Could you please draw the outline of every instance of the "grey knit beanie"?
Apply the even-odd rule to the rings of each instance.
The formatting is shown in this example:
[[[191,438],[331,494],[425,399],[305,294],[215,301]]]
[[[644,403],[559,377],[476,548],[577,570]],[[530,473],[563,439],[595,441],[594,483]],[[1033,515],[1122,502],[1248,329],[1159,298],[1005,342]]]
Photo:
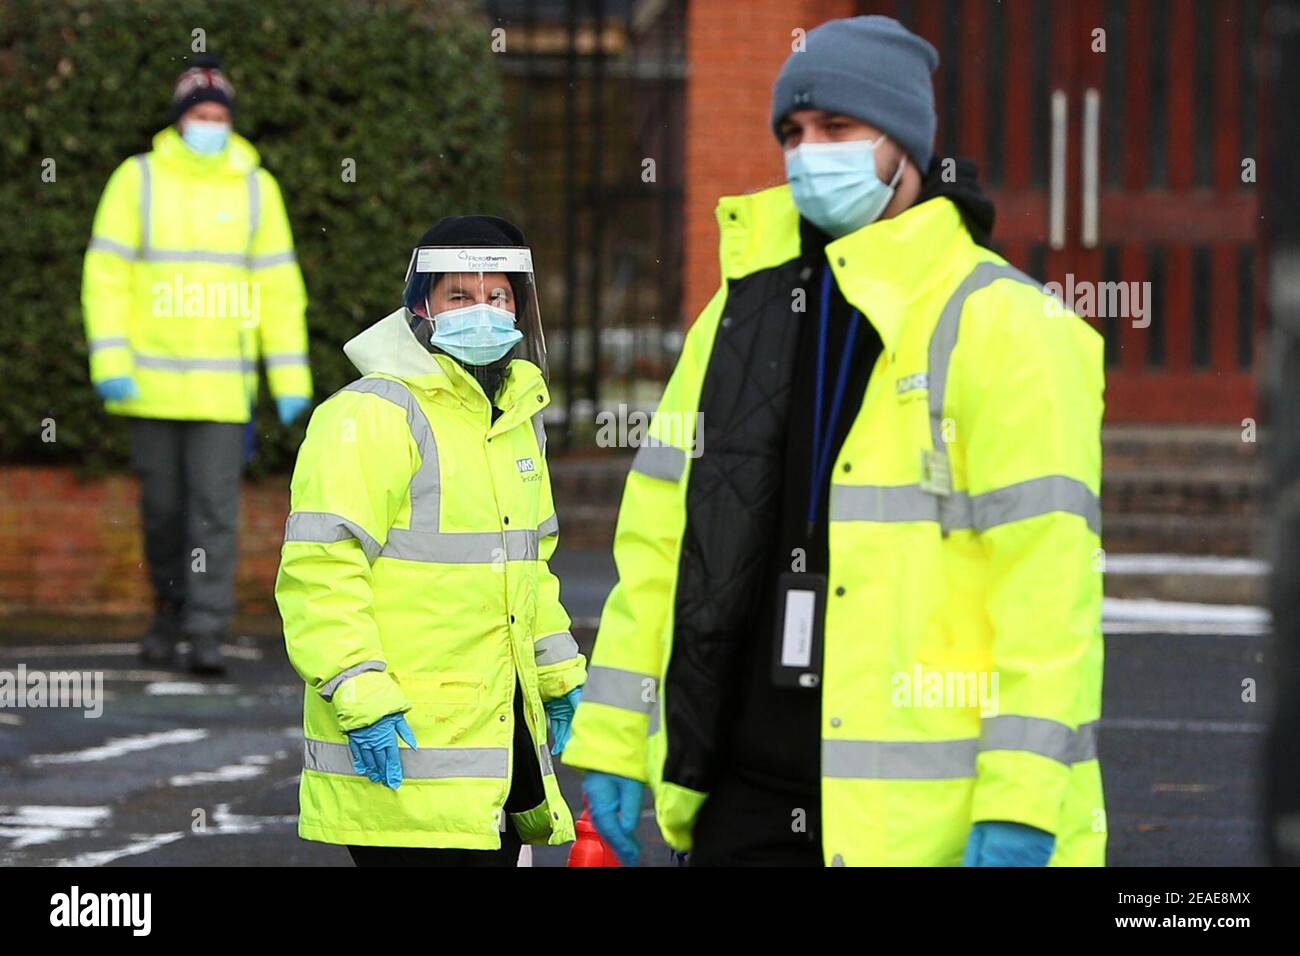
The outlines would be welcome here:
[[[874,15],[827,21],[807,34],[805,49],[791,53],[774,84],[771,123],[779,139],[779,120],[797,109],[817,109],[850,116],[879,128],[904,149],[922,173],[928,168],[933,151],[936,121],[931,73],[938,67],[939,55],[932,45],[890,17]]]

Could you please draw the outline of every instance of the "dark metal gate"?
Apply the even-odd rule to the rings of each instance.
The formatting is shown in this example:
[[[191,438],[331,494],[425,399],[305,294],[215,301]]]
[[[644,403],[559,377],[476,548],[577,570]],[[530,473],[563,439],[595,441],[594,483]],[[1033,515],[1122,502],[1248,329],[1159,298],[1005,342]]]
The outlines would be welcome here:
[[[510,132],[505,168],[507,201],[533,247],[547,337],[552,403],[546,419],[560,448],[591,444],[599,411],[652,406],[680,349],[682,321],[681,256],[685,54],[685,0],[483,0],[502,65]]]

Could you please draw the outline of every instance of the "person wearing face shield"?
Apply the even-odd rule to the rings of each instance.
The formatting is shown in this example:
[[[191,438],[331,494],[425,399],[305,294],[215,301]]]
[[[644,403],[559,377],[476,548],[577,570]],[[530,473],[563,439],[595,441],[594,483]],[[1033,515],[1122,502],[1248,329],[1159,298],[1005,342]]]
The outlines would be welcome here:
[[[232,130],[235,91],[215,55],[196,56],[175,82],[169,124],[153,137],[152,150],[129,158],[114,171],[101,197],[84,261],[82,298],[91,380],[108,413],[128,418],[132,465],[140,481],[144,544],[155,601],[153,621],[142,642],[142,658],[151,666],[171,662],[182,638],[189,642],[189,668],[204,675],[223,672],[222,646],[233,614],[240,473],[246,456],[261,359],[281,423],[287,427],[307,410],[312,394],[305,315],[306,294],[280,189],[252,144]]]
[[[866,16],[830,21],[809,32],[774,82],[771,123],[786,164],[787,184],[718,203],[723,285],[693,325],[626,484],[614,546],[619,581],[605,606],[565,763],[588,771],[583,783],[595,826],[626,862],[635,862],[643,785],[650,785],[660,831],[694,865],[1096,865],[1104,862],[1106,836],[1097,744],[1102,672],[1099,500],[1103,369],[1101,337],[988,247],[994,209],[975,184],[973,166],[933,155],[935,49],[891,18]]]
[[[517,227],[491,215],[443,218],[422,236],[410,256],[401,306],[343,346],[361,376],[315,409],[298,455],[276,589],[290,660],[304,681],[305,768],[301,778],[299,834],[306,839],[346,845],[357,865],[514,866],[522,844],[560,844],[574,839],[573,820],[558,787],[551,756],[564,750],[586,672],[549,563],[559,537],[545,454],[546,357],[530,251]]]

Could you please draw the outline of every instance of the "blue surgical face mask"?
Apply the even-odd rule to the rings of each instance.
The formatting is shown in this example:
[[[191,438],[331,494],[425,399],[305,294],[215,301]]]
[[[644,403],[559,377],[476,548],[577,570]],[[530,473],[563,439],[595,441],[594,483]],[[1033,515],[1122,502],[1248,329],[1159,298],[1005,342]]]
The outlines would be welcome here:
[[[524,336],[515,327],[515,315],[509,311],[482,303],[439,313],[433,317],[434,330],[430,338],[431,344],[467,365],[476,366],[488,365],[505,357]]]
[[[875,149],[886,138],[882,135],[877,141],[859,140],[841,142],[803,144],[784,153],[786,172],[796,206],[805,218],[833,237],[843,236],[875,221],[889,204],[904,168],[905,158],[889,185],[884,184],[876,174]]]
[[[210,155],[221,152],[228,143],[232,128],[226,123],[195,120],[189,120],[184,125],[181,135],[186,144],[200,154]]]

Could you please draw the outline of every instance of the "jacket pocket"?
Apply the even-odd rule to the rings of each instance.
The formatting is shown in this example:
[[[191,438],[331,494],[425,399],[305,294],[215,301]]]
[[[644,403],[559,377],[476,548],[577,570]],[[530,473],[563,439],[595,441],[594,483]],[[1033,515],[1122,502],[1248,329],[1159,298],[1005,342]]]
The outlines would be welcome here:
[[[482,702],[485,687],[483,679],[479,675],[468,672],[442,672],[434,675],[403,676],[398,679],[400,685],[415,706],[427,705],[433,708],[477,708]]]
[[[483,678],[471,672],[440,672],[436,674],[410,675],[400,678],[399,683],[413,705],[406,717],[414,730],[420,747],[468,746],[474,740],[489,717],[484,711],[486,690]]]

